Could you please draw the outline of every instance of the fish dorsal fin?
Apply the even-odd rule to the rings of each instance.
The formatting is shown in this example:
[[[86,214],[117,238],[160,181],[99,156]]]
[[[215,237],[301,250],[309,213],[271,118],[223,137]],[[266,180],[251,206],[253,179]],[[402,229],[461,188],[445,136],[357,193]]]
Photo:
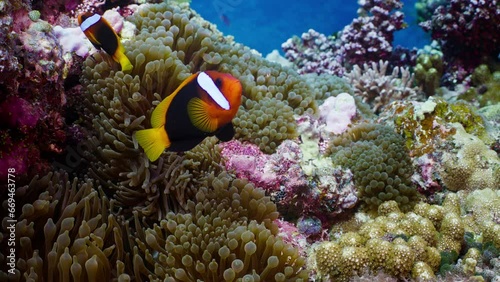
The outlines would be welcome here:
[[[204,72],[200,72],[197,78],[198,85],[204,90],[207,92],[207,93],[216,103],[218,105],[225,110],[229,110],[230,108],[229,102],[219,89],[215,84],[213,80],[209,75]]]
[[[201,99],[197,97],[191,99],[188,103],[187,108],[188,114],[192,124],[200,130],[204,132],[211,133],[217,130],[218,126],[217,121],[209,116],[209,109],[207,103]]]
[[[151,117],[151,126],[154,128],[161,127],[165,125],[166,121],[166,112],[175,96],[178,94],[181,89],[195,78],[197,74],[196,73],[191,75],[180,84],[174,92],[165,98],[164,99],[154,110]]]

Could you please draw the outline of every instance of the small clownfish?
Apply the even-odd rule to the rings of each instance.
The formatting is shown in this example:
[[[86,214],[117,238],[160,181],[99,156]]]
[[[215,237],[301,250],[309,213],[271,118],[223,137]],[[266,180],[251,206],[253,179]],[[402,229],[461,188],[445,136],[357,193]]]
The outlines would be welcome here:
[[[193,148],[209,136],[215,136],[222,141],[230,141],[234,135],[232,120],[236,114],[241,103],[242,89],[240,81],[229,74],[222,73],[215,71],[206,71],[193,74],[183,81],[175,91],[164,99],[154,110],[151,117],[151,129],[140,130],[135,133],[139,145],[144,149],[149,161],[156,161],[165,149],[176,152],[186,151]]]
[[[112,56],[113,60],[117,62],[121,65],[122,71],[132,70],[133,66],[125,54],[125,50],[117,34],[108,22],[104,18],[97,14],[93,14],[86,12],[78,16],[78,22],[81,29],[90,41],[97,49],[101,49]]]

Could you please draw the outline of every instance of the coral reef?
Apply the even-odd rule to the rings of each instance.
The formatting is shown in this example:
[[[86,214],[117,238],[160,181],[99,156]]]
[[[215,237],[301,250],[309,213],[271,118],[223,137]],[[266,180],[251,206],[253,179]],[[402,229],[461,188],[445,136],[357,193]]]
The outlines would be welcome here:
[[[444,152],[442,158],[441,178],[446,188],[452,191],[463,190],[487,189],[488,188],[495,189],[500,187],[500,159],[495,151],[491,150],[484,142],[477,137],[467,133],[462,126],[457,124],[455,133],[452,140],[455,150],[448,150]]]
[[[242,143],[235,140],[221,144],[222,150],[221,155],[227,169],[235,172],[238,177],[247,179],[266,190],[276,203],[281,214],[288,220],[296,219],[302,216],[311,216],[319,218],[326,227],[331,223],[330,219],[347,210],[354,207],[357,201],[356,191],[352,182],[352,174],[348,171],[333,167],[328,161],[311,169],[307,167],[309,160],[304,158],[301,147],[293,141],[286,140],[278,147],[276,153],[271,155],[266,155],[259,151],[255,145]]]
[[[8,2],[3,2],[0,18],[1,37],[0,42],[0,73],[2,77],[0,91],[1,122],[0,135],[0,143],[6,144],[0,148],[1,162],[0,179],[5,180],[7,167],[13,167],[24,180],[23,184],[27,184],[31,178],[37,174],[46,174],[50,169],[50,162],[52,158],[62,153],[66,144],[67,135],[66,130],[67,126],[64,117],[67,98],[65,90],[71,91],[72,85],[65,83],[70,67],[62,58],[61,49],[50,24],[30,14],[31,4],[20,1]]]
[[[340,39],[342,43],[340,47],[340,51],[343,55],[345,60],[348,65],[360,65],[381,60],[388,60],[392,52],[392,42],[394,37],[393,33],[404,28],[404,14],[399,11],[394,11],[402,8],[402,2],[398,0],[383,1],[381,0],[364,0],[357,3],[361,5],[358,11],[359,17],[341,31]]]
[[[235,281],[235,279],[265,279],[304,281],[308,274],[302,269],[305,260],[299,257],[298,249],[285,244],[277,235],[278,228],[272,221],[277,218],[276,206],[265,196],[263,191],[239,179],[233,179],[228,175],[223,173],[217,176],[209,175],[206,179],[206,186],[202,185],[196,195],[197,204],[191,201],[188,204],[189,213],[185,214],[170,213],[155,226],[138,232],[138,252],[134,256],[136,260],[140,255],[146,259],[137,266],[142,270],[135,275],[138,280],[141,274],[153,280],[159,279],[168,281],[200,279],[204,281]],[[158,256],[147,255],[156,252]]]
[[[409,50],[399,46],[393,49],[392,44],[395,32],[404,28],[405,24],[403,20],[404,15],[400,10],[403,4],[398,0],[383,1],[379,0],[371,0],[369,1],[359,1],[358,17],[340,31],[337,36],[327,36],[311,29],[307,32],[302,34],[300,38],[294,36],[282,44],[282,48],[285,53],[285,57],[297,67],[299,73],[333,74],[341,76],[347,71],[351,70],[353,66],[367,64],[380,61],[391,61],[391,66],[414,65],[415,61],[414,51]]]
[[[486,64],[482,64],[475,68],[471,76],[471,87],[466,90],[465,92],[458,96],[458,98],[471,102],[475,105],[479,107],[483,107],[500,103],[500,71],[497,66],[497,71],[492,71],[496,68],[494,66],[490,67]]]
[[[405,212],[412,207],[418,199],[416,191],[411,182],[411,176],[413,172],[410,159],[404,144],[404,140],[389,127],[376,124],[366,124],[362,123],[354,126],[344,133],[332,139],[326,155],[330,155],[335,165],[340,165],[353,171],[355,184],[358,190],[358,195],[365,209],[371,211],[376,210],[379,205],[386,201],[395,200]]]
[[[493,141],[488,131],[483,117],[477,113],[476,109],[469,104],[462,101],[452,102],[448,102],[442,98],[429,97],[428,101],[422,102],[416,102],[398,101],[385,108],[381,114],[379,120],[388,122],[391,126],[393,125],[398,133],[405,137],[406,146],[410,151],[411,156],[420,156],[432,152],[451,136],[455,134],[456,130],[451,124],[458,123],[462,125],[466,132],[478,137],[487,144],[491,144]]]
[[[500,11],[497,0],[485,1],[452,0],[436,8],[430,20],[423,22],[420,24],[426,31],[430,32],[433,39],[438,40],[444,55],[444,58],[447,63],[447,73],[454,73],[462,69],[468,74],[472,73],[473,69],[481,63],[496,59],[500,50],[499,38],[496,35],[500,33]],[[463,80],[465,77],[457,76],[454,74],[453,79]]]
[[[482,213],[473,218],[469,215],[462,215],[459,196],[450,192],[441,205],[432,205],[424,203],[418,203],[412,211],[403,214],[398,208],[398,204],[394,201],[386,201],[378,207],[378,216],[365,222],[356,231],[343,233],[336,240],[319,243],[311,252],[311,265],[317,276],[324,279],[339,281],[348,281],[352,276],[363,275],[368,268],[371,273],[376,274],[381,271],[399,279],[407,279],[412,278],[419,281],[433,281],[437,279],[436,275],[443,266],[443,257],[452,252],[459,254],[464,247],[462,243],[467,232],[489,234],[500,227],[500,223],[484,223],[495,209],[494,204],[495,199],[489,200]],[[490,190],[485,190],[483,194],[479,192],[467,197],[469,210],[473,207],[479,210],[478,201],[482,196],[496,194]],[[471,259],[471,263],[478,264],[480,260],[469,252],[463,254],[462,260]],[[496,238],[485,236],[482,243],[491,242],[495,243]],[[456,257],[452,264],[458,262]]]
[[[282,44],[282,49],[285,53],[285,58],[292,62],[297,67],[300,74],[313,73],[320,74],[324,73],[329,74],[342,75],[345,71],[343,64],[343,58],[338,53],[334,37],[328,37],[310,28],[308,31],[302,34],[300,38],[296,36],[292,37]]]
[[[396,67],[393,70],[391,75],[386,75],[387,72],[388,62],[381,61],[378,64],[372,61],[371,65],[364,64],[362,70],[360,66],[355,65],[352,71],[346,74],[346,77],[353,86],[354,90],[354,94],[362,99],[362,101],[370,105],[374,113],[380,113],[383,107],[394,101],[409,98],[417,99],[418,89],[412,87],[413,77],[408,68]]]
[[[436,90],[440,85],[440,80],[443,74],[443,62],[442,57],[438,54],[429,54],[423,53],[418,56],[414,72],[415,81],[417,85],[421,86],[423,91],[427,97],[436,95]]]
[[[472,46],[456,39],[474,32],[480,42],[489,38],[476,25],[498,23],[498,15],[490,6],[498,1],[420,1],[420,9],[438,42],[419,51],[392,46],[394,32],[404,28],[401,0],[359,0],[358,18],[333,37],[311,30],[284,43],[289,63],[275,54],[268,59],[222,34],[215,25],[204,20],[183,1],[163,1],[159,4],[126,5],[134,1],[23,1],[0,1],[0,180],[13,186],[3,178],[16,179],[15,198],[2,199],[3,209],[16,204],[16,211],[3,218],[0,234],[0,281],[285,281],[326,280],[337,281],[408,280],[425,281],[472,280],[497,281],[500,268],[500,192],[500,108],[495,103],[498,97],[498,59],[483,48],[468,52],[456,46]],[[156,162],[150,162],[136,142],[135,131],[150,127],[151,111],[190,75],[206,69],[229,73],[241,81],[245,94],[234,122],[235,139],[225,143],[211,136],[191,150],[182,153],[164,152]],[[83,10],[104,14],[121,37],[127,56],[135,67],[125,74],[107,53],[92,50],[76,25],[75,15]],[[4,251],[13,240],[16,245],[15,258],[6,256]],[[457,28],[462,34],[437,34]],[[496,27],[485,26],[485,32],[494,32]],[[433,5],[442,5],[431,17]],[[443,27],[432,27],[443,19]]]

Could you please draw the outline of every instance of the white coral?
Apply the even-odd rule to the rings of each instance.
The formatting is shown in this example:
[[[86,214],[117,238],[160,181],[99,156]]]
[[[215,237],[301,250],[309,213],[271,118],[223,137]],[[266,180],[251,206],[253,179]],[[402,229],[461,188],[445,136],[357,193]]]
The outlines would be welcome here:
[[[354,89],[354,94],[362,98],[363,102],[370,104],[373,108],[374,113],[380,112],[381,108],[394,101],[406,98],[415,98],[419,89],[412,87],[414,76],[410,72],[408,68],[399,67],[395,67],[390,75],[386,75],[388,65],[388,61],[380,61],[378,64],[374,62],[369,65],[365,63],[362,70],[358,65],[354,66],[352,71],[345,75]]]

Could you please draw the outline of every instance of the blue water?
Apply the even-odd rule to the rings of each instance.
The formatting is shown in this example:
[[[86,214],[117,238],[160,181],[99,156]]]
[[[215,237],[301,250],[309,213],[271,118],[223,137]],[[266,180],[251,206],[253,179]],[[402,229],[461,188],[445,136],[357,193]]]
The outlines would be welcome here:
[[[208,21],[215,23],[224,34],[234,36],[236,41],[255,49],[265,55],[275,49],[281,50],[281,44],[294,35],[299,35],[311,28],[328,35],[337,32],[350,23],[357,16],[356,12],[359,7],[356,0],[330,0],[302,1],[265,0],[192,0],[191,6]],[[414,4],[417,0],[406,0],[404,10],[406,22],[410,25],[407,29],[396,32],[394,46],[399,45],[406,47],[421,47],[429,42],[428,36],[416,25]],[[227,19],[226,23],[221,19],[223,16]]]

